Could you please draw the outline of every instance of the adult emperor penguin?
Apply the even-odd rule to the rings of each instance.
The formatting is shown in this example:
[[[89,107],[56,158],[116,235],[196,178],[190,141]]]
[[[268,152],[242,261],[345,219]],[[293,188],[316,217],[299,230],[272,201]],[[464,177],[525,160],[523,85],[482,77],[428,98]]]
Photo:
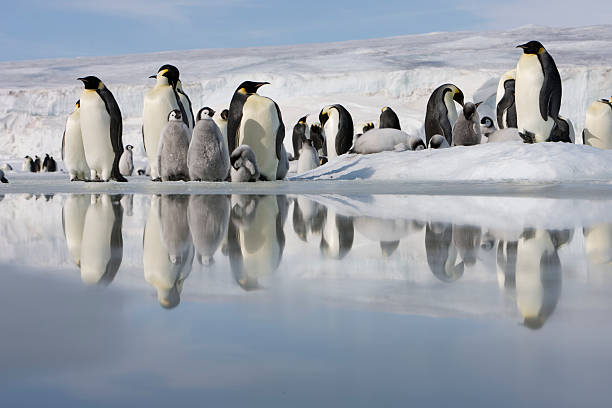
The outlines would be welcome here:
[[[188,221],[195,250],[198,261],[201,265],[210,266],[214,261],[213,256],[226,236],[230,214],[230,200],[228,196],[222,195],[191,195],[189,199]]]
[[[178,110],[173,110],[168,116],[168,121],[162,130],[158,146],[157,168],[162,181],[189,181],[189,173],[187,161],[188,151],[190,143],[190,133],[188,128],[182,120],[181,112]]]
[[[62,224],[64,235],[68,249],[76,265],[79,267],[81,266],[81,247],[86,216],[90,203],[90,195],[80,195],[72,194],[67,196],[62,209]]]
[[[612,149],[612,98],[609,99],[611,100],[603,99],[593,102],[588,108],[586,112],[585,127],[583,131],[583,144],[603,149]]]
[[[120,202],[122,196],[111,196],[107,194],[91,196],[83,228],[81,248],[81,278],[84,283],[108,285],[114,278],[122,262],[123,250],[122,225],[123,215],[123,209]]]
[[[390,107],[386,106],[381,109],[381,113],[379,119],[379,128],[392,128],[396,129],[401,130],[400,122],[398,116]]]
[[[306,121],[308,115],[307,115],[300,118],[293,128],[292,137],[293,154],[294,160],[299,160],[300,152],[302,148],[302,144],[304,139],[310,139],[310,130],[309,126]]]
[[[456,263],[457,257],[457,249],[453,242],[453,226],[449,223],[429,223],[426,225],[425,240],[425,247],[428,265],[435,277],[444,282],[449,283],[456,281],[463,276],[464,270],[464,262]]]
[[[184,91],[182,87],[182,83],[180,79],[177,79],[176,84],[176,90],[188,120],[188,126],[191,131],[195,124],[195,119],[193,114],[193,110],[191,101],[187,94]]]
[[[228,122],[228,143],[229,151],[233,152],[236,147],[245,144],[251,147],[255,154],[261,178],[270,181],[277,179],[277,167],[282,154],[282,146],[285,135],[285,130],[280,110],[277,104],[272,99],[258,95],[257,90],[269,82],[260,82],[244,81],[235,91],[230,104]]]
[[[80,122],[85,156],[90,172],[90,181],[107,181],[112,178],[117,181],[123,182],[127,181],[121,174],[118,167],[120,158],[123,152],[122,131],[122,118],[120,109],[113,95],[100,79],[93,75],[77,79],[83,82],[85,88],[80,99]]]
[[[458,87],[449,83],[440,86],[434,90],[429,99],[427,105],[427,109],[425,119],[425,127],[426,143],[429,147],[429,142],[432,137],[437,134],[445,137],[450,146],[452,142],[452,128],[458,117],[454,101],[458,103],[462,106],[464,105],[464,94]]]
[[[22,171],[27,172],[35,172],[35,165],[33,159],[28,155],[26,155],[23,162],[22,167]]]
[[[327,156],[329,160],[348,152],[352,145],[354,132],[353,120],[349,112],[340,104],[323,107],[319,115],[319,120],[324,131],[326,140]]]
[[[332,259],[342,259],[349,253],[352,248],[354,237],[354,231],[353,218],[351,217],[338,214],[335,209],[328,207],[322,232],[320,247],[320,251],[324,257]]]
[[[86,180],[89,175],[89,167],[85,158],[85,150],[83,146],[83,136],[81,133],[81,102],[79,99],[75,105],[74,110],[68,117],[66,124],[66,128],[62,137],[62,159],[70,177],[70,181],[81,180]]]
[[[499,81],[496,97],[496,116],[499,129],[508,128],[517,128],[517,117],[515,101],[516,68],[503,74]]]
[[[189,172],[190,179],[194,181],[225,181],[229,175],[230,165],[230,158],[220,130],[211,117],[201,111],[199,111],[196,124],[193,130],[191,144],[190,142],[187,157],[187,165]]]
[[[523,49],[523,54],[520,58],[516,70],[515,99],[517,118],[517,125],[523,139],[530,143],[550,141],[551,132],[557,121],[561,104],[562,90],[561,79],[554,60],[539,41],[531,41],[516,47]],[[569,137],[565,140],[553,140],[556,141],[569,141]]]
[[[145,94],[143,109],[143,123],[142,130],[144,147],[148,157],[151,168],[151,176],[152,180],[160,180],[157,160],[158,146],[162,130],[166,124],[169,113],[174,110],[179,110],[183,121],[188,128],[189,120],[185,109],[181,101],[181,97],[176,88],[179,78],[179,71],[175,66],[169,65],[163,65],[158,71],[157,75],[151,77],[156,79],[156,83],[154,87]]]
[[[120,172],[124,176],[131,176],[134,170],[133,161],[133,145],[127,145],[124,152],[120,158],[119,167]]]
[[[475,104],[471,102],[467,102],[453,127],[452,136],[452,146],[468,146],[480,144],[482,137],[480,127],[480,118],[478,114],[477,109],[481,102]]]

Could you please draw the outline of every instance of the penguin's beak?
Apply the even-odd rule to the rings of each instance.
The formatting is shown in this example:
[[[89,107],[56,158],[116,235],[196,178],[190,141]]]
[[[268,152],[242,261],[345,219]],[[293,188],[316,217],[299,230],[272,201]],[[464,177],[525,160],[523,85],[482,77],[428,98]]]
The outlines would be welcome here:
[[[77,80],[84,82],[85,78],[77,78]]]
[[[268,82],[261,82],[257,84],[256,87],[258,89],[263,86],[267,84],[271,84]]]
[[[153,79],[157,78],[157,75],[152,75],[147,78],[149,78]]]
[[[476,109],[477,108],[484,102],[482,101],[477,103],[475,105]]]
[[[527,44],[523,44],[516,46],[516,48],[526,49],[527,48]]]

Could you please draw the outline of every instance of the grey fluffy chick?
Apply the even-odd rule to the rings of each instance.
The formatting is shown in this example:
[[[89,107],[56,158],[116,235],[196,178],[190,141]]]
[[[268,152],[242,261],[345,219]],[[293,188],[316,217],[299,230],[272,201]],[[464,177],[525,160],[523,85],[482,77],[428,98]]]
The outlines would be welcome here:
[[[132,145],[127,145],[126,148],[122,154],[119,163],[119,169],[120,173],[124,176],[131,176],[134,170],[133,161],[133,155],[132,151],[133,147]]]
[[[196,119],[196,123],[193,130],[192,139],[188,149],[187,162],[190,179],[194,181],[225,181],[228,177],[230,166],[230,160],[226,145],[224,144],[222,132],[210,116],[201,110]]]
[[[173,110],[169,115],[168,122],[162,130],[159,143],[158,152],[158,167],[162,181],[176,181],[180,180],[189,181],[189,173],[187,165],[187,155],[189,147],[190,135],[189,129],[183,121],[179,110]]]
[[[452,136],[452,145],[457,146],[461,145],[468,146],[480,144],[481,140],[480,118],[477,112],[477,108],[483,102],[476,103],[466,102],[462,112],[459,116],[453,127]]]
[[[232,182],[248,182],[257,181],[260,175],[253,150],[247,145],[244,144],[237,147],[232,153],[230,157],[231,165],[230,173]]]

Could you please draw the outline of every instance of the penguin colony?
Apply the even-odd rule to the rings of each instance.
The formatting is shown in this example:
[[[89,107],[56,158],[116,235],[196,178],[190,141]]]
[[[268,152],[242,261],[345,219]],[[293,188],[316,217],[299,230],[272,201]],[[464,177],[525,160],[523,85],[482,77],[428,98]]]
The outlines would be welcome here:
[[[452,83],[446,83],[433,90],[427,104],[424,125],[425,139],[402,132],[399,117],[391,107],[382,107],[377,129],[373,122],[355,127],[349,111],[340,103],[323,107],[317,116],[305,115],[294,125],[292,137],[293,155],[284,149],[285,127],[279,105],[270,98],[258,94],[260,88],[269,82],[245,81],[236,88],[228,108],[217,112],[209,107],[201,108],[194,117],[191,101],[183,89],[178,68],[169,64],[161,66],[155,76],[155,85],[144,95],[142,138],[150,169],[146,173],[154,181],[268,181],[284,179],[293,160],[298,172],[309,171],[343,154],[350,153],[370,154],[385,151],[421,150],[473,145],[485,142],[522,141],[526,143],[553,142],[575,142],[572,122],[559,115],[562,92],[561,79],[554,59],[539,41],[530,41],[518,46],[523,52],[516,67],[500,76],[497,93],[495,118],[484,117],[481,122],[477,110],[480,103],[465,102],[462,90]],[[98,181],[124,181],[134,173],[132,146],[123,147],[121,113],[113,94],[99,78],[90,76],[78,79],[84,83],[84,90],[73,112],[69,115],[62,141],[62,156],[71,180]],[[582,143],[605,149],[612,148],[612,100],[603,99],[595,102],[588,108]],[[56,171],[56,162],[47,155],[42,163],[39,158],[26,156],[23,166],[26,171]],[[462,109],[458,114],[457,103]]]

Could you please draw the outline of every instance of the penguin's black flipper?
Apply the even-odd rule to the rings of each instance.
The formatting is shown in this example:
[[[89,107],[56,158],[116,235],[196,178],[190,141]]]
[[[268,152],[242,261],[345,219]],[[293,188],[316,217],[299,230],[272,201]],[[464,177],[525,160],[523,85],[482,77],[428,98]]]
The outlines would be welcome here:
[[[191,120],[195,127],[195,118],[193,114],[192,104],[190,99],[186,93],[178,91],[186,98],[188,105],[189,106],[184,107],[184,108],[191,118]],[[189,125],[187,122],[187,126],[189,127]]]
[[[504,82],[505,91],[504,95],[500,100],[498,104],[496,109],[497,119],[499,129],[502,129],[506,127],[506,125],[503,121],[503,115],[506,111],[506,119],[508,122],[508,117],[510,113],[510,108],[514,106],[515,100],[515,80],[509,79]]]
[[[235,92],[232,98],[228,115],[227,132],[227,136],[228,148],[229,152],[233,152],[236,148],[238,143],[238,134],[243,114],[242,110],[245,102],[246,102],[247,96],[237,92]]]
[[[64,160],[65,160],[65,132],[66,134],[65,130],[62,137],[61,154],[61,159]]]
[[[561,102],[562,90],[561,79],[555,63],[552,57],[546,52],[538,55],[539,60],[543,69],[544,79],[540,93],[539,102],[541,117],[546,121],[550,117],[556,120],[558,117]]]
[[[111,178],[121,182],[127,182],[127,179],[121,175],[118,166],[120,158],[123,152],[122,133],[122,117],[120,109],[113,95],[108,88],[104,87],[100,89],[95,90],[104,102],[110,117],[110,134],[111,142],[115,156],[113,163],[111,174]]]
[[[581,136],[582,134],[582,143],[583,145],[586,144],[585,141],[585,130],[583,129]]]
[[[146,147],[145,139],[144,134],[144,125],[142,125],[141,128],[141,133],[143,145],[145,153],[146,153],[147,150]]]
[[[274,102],[278,117],[279,121],[279,126],[277,130],[275,145],[276,155],[278,160],[281,160],[281,155],[282,147],[285,136],[285,127],[282,118],[281,112],[278,103]]]

